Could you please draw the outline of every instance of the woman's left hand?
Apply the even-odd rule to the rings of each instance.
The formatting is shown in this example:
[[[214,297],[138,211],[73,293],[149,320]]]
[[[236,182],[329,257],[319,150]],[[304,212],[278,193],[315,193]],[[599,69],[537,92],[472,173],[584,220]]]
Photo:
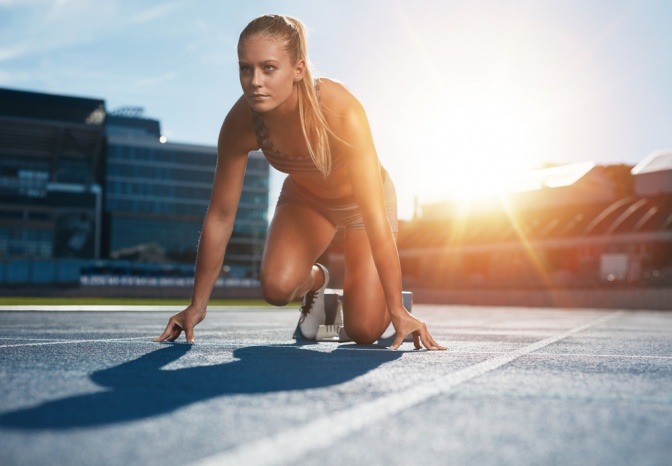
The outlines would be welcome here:
[[[420,350],[423,346],[428,350],[432,351],[437,350],[446,350],[447,348],[437,343],[430,334],[425,323],[414,316],[405,310],[392,317],[393,324],[396,331],[396,337],[389,349],[396,350],[403,342],[407,335],[412,334],[415,348]]]
[[[205,308],[200,308],[190,305],[187,308],[171,317],[163,333],[158,337],[153,339],[154,342],[162,342],[166,341],[171,342],[175,341],[184,330],[187,343],[195,343],[194,331],[194,327],[204,320],[206,313]]]

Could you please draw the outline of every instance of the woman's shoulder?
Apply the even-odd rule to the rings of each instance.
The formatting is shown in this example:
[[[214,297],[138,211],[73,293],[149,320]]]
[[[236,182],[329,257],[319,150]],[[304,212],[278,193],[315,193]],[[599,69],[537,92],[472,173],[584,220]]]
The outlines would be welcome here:
[[[226,116],[225,121],[230,124],[235,125],[238,127],[243,127],[248,125],[252,125],[253,118],[252,109],[243,96],[241,96],[233,105]]]
[[[316,86],[319,87],[320,91],[325,90],[329,92],[339,91],[343,91],[343,90],[347,91],[345,84],[341,81],[336,79],[325,77],[319,77],[315,79]]]
[[[361,110],[361,104],[350,90],[346,86],[343,82],[329,78],[321,77],[316,80],[320,95],[320,101],[326,110],[339,114],[344,115],[352,112]]]
[[[257,149],[258,145],[254,129],[252,109],[242,95],[235,104],[231,108],[225,118],[221,128],[219,140],[221,146],[222,144],[240,151],[248,151]]]

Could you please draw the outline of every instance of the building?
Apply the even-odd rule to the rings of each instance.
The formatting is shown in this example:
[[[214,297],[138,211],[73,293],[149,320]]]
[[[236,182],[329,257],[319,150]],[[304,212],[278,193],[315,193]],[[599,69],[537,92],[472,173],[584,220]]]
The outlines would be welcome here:
[[[672,150],[662,150],[660,151],[655,151],[632,169],[632,174],[635,181],[635,190],[638,195],[645,196],[652,196],[672,193]]]
[[[102,231],[101,214],[101,187],[103,182],[104,136],[105,106],[102,100],[0,89],[0,260],[20,258],[40,259],[63,258],[94,258],[100,256]]]
[[[165,142],[161,137],[159,121],[135,115],[111,113],[107,120],[107,151],[104,206],[108,251],[111,258],[129,258],[157,262],[194,262],[197,243],[204,215],[208,206],[217,154],[215,147]],[[232,276],[257,276],[268,224],[269,165],[260,152],[252,152],[249,157],[236,223],[227,251],[225,267]]]
[[[411,288],[476,290],[585,289],[624,287],[672,287],[672,194],[657,190],[655,195],[644,195],[634,190],[639,174],[614,184],[613,179],[620,179],[623,169],[611,170],[607,167],[573,167],[566,167],[566,183],[542,183],[537,190],[482,202],[470,210],[447,203],[438,206],[424,206],[422,211],[430,214],[413,220],[399,232],[399,247],[406,285]],[[536,173],[537,179],[548,179],[555,171]],[[612,180],[611,188],[606,184],[606,180]]]
[[[216,147],[167,142],[162,138],[159,120],[144,118],[137,108],[108,113],[103,100],[4,89],[0,89],[0,261],[44,261],[69,258],[81,260],[120,259],[150,262],[193,263],[202,221],[209,201],[216,158]],[[269,165],[261,154],[253,151],[249,158],[237,221],[227,252],[225,269],[232,277],[256,277],[258,269],[268,224]]]

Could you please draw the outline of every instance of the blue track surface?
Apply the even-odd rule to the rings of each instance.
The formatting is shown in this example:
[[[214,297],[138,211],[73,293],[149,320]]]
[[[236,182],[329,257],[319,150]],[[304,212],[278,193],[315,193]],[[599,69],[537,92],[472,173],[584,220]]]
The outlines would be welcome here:
[[[450,348],[445,352],[413,351],[410,342],[394,353],[380,346],[329,343],[297,344],[291,337],[299,312],[266,308],[233,308],[212,311],[197,330],[197,344],[157,344],[150,341],[161,332],[170,313],[141,310],[122,312],[0,312],[0,456],[2,465],[225,464],[531,464],[672,465],[672,312],[459,307],[414,305],[414,313],[427,321],[435,338]]]

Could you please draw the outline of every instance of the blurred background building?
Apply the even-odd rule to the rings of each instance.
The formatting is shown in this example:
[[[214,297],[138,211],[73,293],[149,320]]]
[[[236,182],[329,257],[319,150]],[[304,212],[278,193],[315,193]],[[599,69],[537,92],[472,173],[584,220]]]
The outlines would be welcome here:
[[[539,288],[544,287],[593,287],[617,283],[647,286],[672,282],[672,183],[665,182],[664,172],[672,168],[646,169],[672,154],[662,152],[631,170],[621,166],[601,167],[590,164],[578,164],[541,170],[527,174],[519,186],[532,189],[467,204],[458,202],[422,206],[422,215],[408,224],[400,234],[399,242],[407,279],[427,287]],[[659,175],[663,181],[654,186],[654,182],[638,180],[642,172]]]
[[[0,284],[68,282],[73,280],[75,270],[108,271],[125,261],[124,273],[133,275],[135,269],[147,272],[149,264],[161,264],[160,272],[172,269],[192,274],[200,228],[209,200],[216,159],[216,147],[167,142],[161,135],[160,121],[144,117],[140,108],[126,108],[107,113],[104,100],[0,89]],[[269,165],[260,153],[252,152],[249,158],[237,221],[225,262],[224,275],[253,278],[258,276],[258,269],[268,224]]]
[[[512,180],[510,190],[505,195],[469,202],[445,202],[422,206],[422,213],[400,230],[399,243],[405,286],[427,290],[436,298],[454,302],[465,301],[494,304],[498,300],[508,300],[511,304],[526,305],[538,298],[537,305],[590,303],[600,306],[598,291],[631,290],[627,299],[641,299],[648,288],[668,289],[663,295],[655,294],[650,307],[672,309],[672,296],[669,292],[672,282],[672,151],[658,151],[633,168],[625,166],[600,166],[584,163],[538,170]],[[616,307],[627,305],[608,299]],[[476,290],[480,296],[465,291]]]
[[[141,108],[131,107],[108,112],[103,100],[0,89],[0,292],[23,285],[66,284],[89,287],[119,285],[160,287],[162,296],[170,286],[188,289],[193,281],[193,265],[201,224],[208,205],[216,158],[216,147],[166,142],[158,120],[145,117]],[[654,152],[634,167],[623,165],[598,166],[590,162],[551,167],[525,173],[511,180],[500,195],[470,200],[444,200],[419,204],[413,220],[401,222],[398,240],[405,289],[414,290],[417,301],[474,304],[625,306],[632,299],[632,307],[672,308],[672,150]],[[269,165],[260,152],[250,153],[238,216],[220,279],[232,280],[226,284],[257,289],[260,260],[268,226]],[[341,286],[343,270],[342,238],[338,237],[321,259],[331,268],[332,286]],[[657,289],[654,299],[641,300]],[[613,293],[628,290],[628,296]]]
[[[107,256],[116,259],[127,259],[158,263],[167,262],[194,263],[196,248],[202,221],[209,203],[216,160],[216,147],[211,147],[163,142],[158,121],[144,118],[139,114],[126,110],[109,114],[107,120],[107,154],[105,166],[104,213],[105,217]],[[269,165],[260,152],[252,152],[249,157],[237,219],[227,251],[225,267],[228,273],[235,276],[257,276],[268,225],[267,219],[269,178]]]
[[[50,95],[0,89],[0,241],[0,255],[1,259],[20,258],[40,259],[63,258],[92,258],[100,255],[102,192],[105,143],[105,109],[103,100]]]
[[[415,299],[424,302],[488,305],[642,308],[672,309],[672,151],[656,151],[635,167],[623,165],[599,166],[589,162],[547,168],[528,172],[510,180],[505,191],[499,195],[474,199],[446,200],[418,205],[414,218],[400,225],[398,242],[405,289],[413,290]],[[329,264],[335,287],[342,283],[343,265],[342,244],[336,240],[322,260]]]

